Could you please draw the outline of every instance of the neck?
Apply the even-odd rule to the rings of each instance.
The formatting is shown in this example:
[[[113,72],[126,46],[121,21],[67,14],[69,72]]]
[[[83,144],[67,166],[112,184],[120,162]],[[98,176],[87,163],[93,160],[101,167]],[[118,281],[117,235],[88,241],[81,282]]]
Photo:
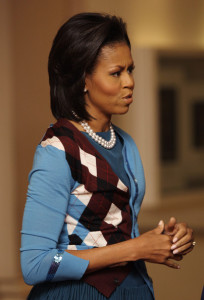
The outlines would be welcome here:
[[[110,119],[108,122],[100,122],[97,120],[91,120],[87,122],[94,132],[104,132],[109,130],[110,129],[110,125],[111,121]],[[74,121],[69,120],[78,130],[83,131],[84,131],[83,127],[78,123]]]
[[[95,110],[93,107],[93,109],[89,111],[89,107],[87,107],[87,109],[91,116],[92,116],[96,119],[91,119],[91,120],[87,122],[94,132],[104,132],[109,130],[110,129],[111,119],[111,115],[105,114],[104,112]]]
[[[111,121],[110,119],[108,120],[95,120],[93,119],[87,122],[94,132],[104,132],[109,130],[110,129],[110,125]]]
[[[111,115],[105,115],[103,114],[99,115],[96,117],[95,114],[90,114],[96,119],[92,119],[89,121],[87,121],[88,124],[94,132],[104,132],[109,130],[110,129],[111,119]],[[81,127],[80,122],[79,123],[70,120],[70,122],[74,125],[80,130],[82,129],[82,125]]]

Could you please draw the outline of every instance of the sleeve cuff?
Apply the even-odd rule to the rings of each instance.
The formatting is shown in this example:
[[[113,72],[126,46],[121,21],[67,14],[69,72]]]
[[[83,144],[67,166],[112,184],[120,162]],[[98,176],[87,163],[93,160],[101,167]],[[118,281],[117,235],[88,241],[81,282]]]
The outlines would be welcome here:
[[[53,281],[76,280],[80,280],[84,274],[89,264],[89,261],[87,260],[82,259],[69,253],[63,251],[58,251],[58,252],[55,256],[48,272],[47,279],[48,281],[52,280]]]
[[[58,250],[58,251],[54,257],[47,275],[46,281],[50,281],[54,278],[55,274],[56,273],[61,261],[62,260],[64,251],[62,250]]]

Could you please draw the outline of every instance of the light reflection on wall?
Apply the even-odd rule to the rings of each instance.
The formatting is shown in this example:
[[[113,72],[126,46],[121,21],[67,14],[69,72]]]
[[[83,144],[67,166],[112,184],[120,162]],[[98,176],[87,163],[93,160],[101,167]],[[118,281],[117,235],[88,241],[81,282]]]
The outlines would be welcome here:
[[[160,116],[159,120],[160,142],[161,178],[161,188],[163,192],[169,192],[186,189],[201,189],[204,185],[204,169],[203,165],[204,157],[204,52],[190,52],[174,51],[166,53],[163,51],[158,56],[158,76],[159,86],[158,88]]]

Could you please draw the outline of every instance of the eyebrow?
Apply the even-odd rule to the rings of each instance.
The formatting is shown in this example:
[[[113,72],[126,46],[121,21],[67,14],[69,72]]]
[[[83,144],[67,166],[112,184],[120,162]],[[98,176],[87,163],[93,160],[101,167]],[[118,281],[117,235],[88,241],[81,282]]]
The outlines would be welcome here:
[[[116,68],[123,69],[126,67],[123,65],[116,65],[111,68]],[[135,68],[134,62],[132,62],[132,63],[128,65],[128,69],[130,67]]]

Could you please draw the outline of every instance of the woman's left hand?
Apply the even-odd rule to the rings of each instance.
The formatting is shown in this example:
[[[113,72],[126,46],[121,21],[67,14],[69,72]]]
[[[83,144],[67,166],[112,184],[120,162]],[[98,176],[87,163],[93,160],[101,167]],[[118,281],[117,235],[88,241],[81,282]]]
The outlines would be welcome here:
[[[193,231],[191,228],[190,229],[186,223],[177,223],[176,219],[172,216],[169,221],[165,226],[164,234],[166,234],[172,236],[172,243],[171,249],[175,255],[179,254],[180,255],[184,255],[192,251],[194,247],[194,242]]]

